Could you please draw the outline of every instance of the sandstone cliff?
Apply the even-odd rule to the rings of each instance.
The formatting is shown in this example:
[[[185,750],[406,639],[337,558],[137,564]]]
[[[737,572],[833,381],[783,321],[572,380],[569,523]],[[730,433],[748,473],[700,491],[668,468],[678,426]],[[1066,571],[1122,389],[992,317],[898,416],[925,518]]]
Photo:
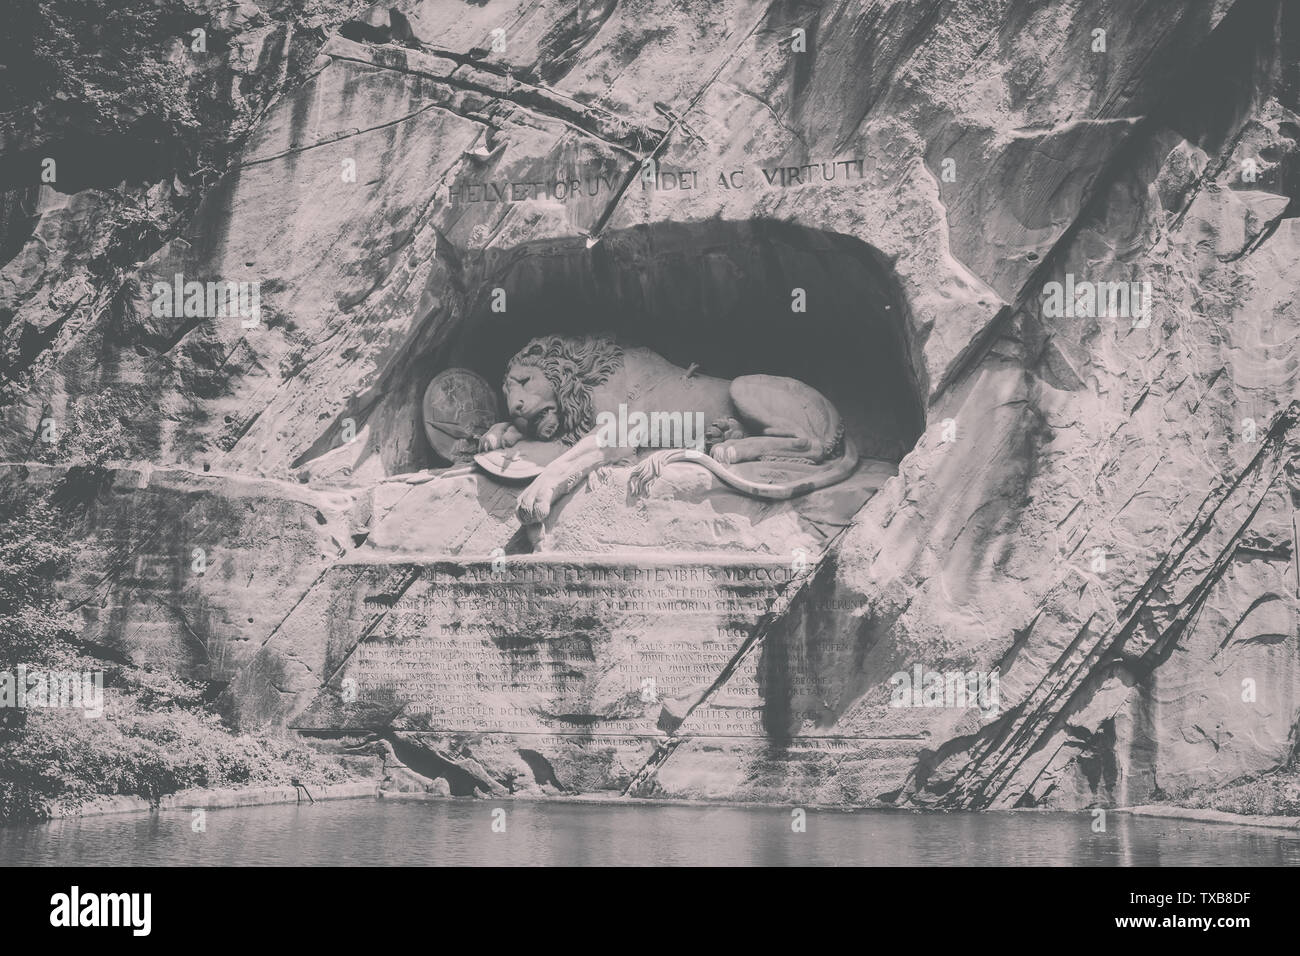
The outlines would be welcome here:
[[[343,3],[221,5],[175,0],[118,37],[139,76],[75,63],[29,94],[38,107],[5,115],[0,297],[6,401],[0,435],[7,481],[41,481],[67,464],[47,428],[113,429],[119,468],[86,517],[98,554],[65,585],[93,635],[134,658],[223,686],[231,715],[258,725],[299,723],[353,649],[327,614],[348,593],[350,620],[370,629],[433,560],[479,561],[515,534],[512,494],[468,479],[436,501],[399,477],[434,465],[415,409],[435,368],[499,365],[541,318],[570,314],[574,330],[617,321],[670,349],[704,324],[760,361],[778,354],[774,300],[809,291],[803,346],[866,409],[877,456],[899,461],[843,530],[801,514],[831,544],[807,585],[740,646],[766,702],[760,735],[717,742],[692,727],[727,706],[731,667],[719,667],[646,747],[599,763],[473,735],[396,724],[385,752],[460,789],[625,790],[687,796],[975,808],[1128,803],[1289,763],[1300,713],[1297,522],[1300,505],[1300,219],[1300,11],[1280,0],[925,0],[818,3],[402,0],[394,9]],[[929,670],[999,671],[1001,712],[890,707],[890,676],[919,662]],[[260,283],[260,322],[159,313],[153,288],[175,277]],[[1045,315],[1043,288],[1068,279],[1151,284],[1145,320]],[[727,546],[783,556],[762,531],[782,514],[730,511],[715,536]],[[54,31],[63,4],[27,6],[42,59],[78,55]],[[605,527],[596,491],[573,504],[574,527]],[[488,302],[494,287],[521,303],[496,320]],[[313,718],[304,726],[360,733],[376,728]],[[573,551],[618,545],[574,535]],[[66,173],[42,184],[44,158]]]

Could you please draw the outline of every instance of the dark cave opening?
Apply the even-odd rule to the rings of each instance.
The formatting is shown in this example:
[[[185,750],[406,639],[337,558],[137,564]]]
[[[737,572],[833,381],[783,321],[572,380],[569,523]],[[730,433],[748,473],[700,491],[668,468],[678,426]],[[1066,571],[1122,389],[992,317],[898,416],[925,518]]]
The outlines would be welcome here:
[[[818,389],[837,406],[864,456],[897,461],[911,449],[925,425],[917,347],[909,338],[907,306],[891,268],[879,253],[853,237],[771,221],[664,223],[611,232],[590,248],[582,237],[530,242],[508,249],[465,254],[459,263],[461,296],[421,319],[410,349],[391,366],[366,417],[387,474],[440,466],[424,435],[419,402],[432,376],[449,367],[467,367],[498,387],[509,359],[533,337],[549,334],[611,334],[622,343],[650,347],[682,367],[696,366],[700,373],[728,378],[757,372],[795,377]]]

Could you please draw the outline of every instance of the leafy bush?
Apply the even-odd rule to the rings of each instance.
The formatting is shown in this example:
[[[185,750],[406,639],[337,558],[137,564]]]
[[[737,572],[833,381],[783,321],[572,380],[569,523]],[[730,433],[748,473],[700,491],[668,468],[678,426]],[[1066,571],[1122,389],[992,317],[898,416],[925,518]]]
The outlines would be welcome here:
[[[1274,815],[1293,816],[1300,815],[1300,772],[1293,769],[1274,771],[1256,776],[1244,777],[1223,785],[1189,789],[1171,796],[1171,802],[1186,807],[1217,810],[1248,815]]]
[[[75,618],[58,606],[53,588],[56,578],[67,572],[75,556],[75,548],[68,542],[69,518],[53,504],[50,496],[33,494],[26,488],[19,486],[0,489],[0,665],[9,670],[22,661],[36,667],[65,662],[74,651],[72,643],[78,626]]]
[[[128,422],[148,408],[146,385],[109,386],[96,396],[76,398],[68,403],[58,423],[55,442],[40,442],[35,456],[38,461],[84,468],[91,473],[83,477],[91,478],[106,462],[133,458],[128,439]]]
[[[0,487],[0,670],[13,671],[20,663],[34,669],[103,673],[104,713],[89,719],[83,709],[0,708],[0,822],[44,818],[60,807],[75,807],[98,795],[136,795],[152,800],[186,788],[290,784],[295,777],[308,784],[325,784],[347,779],[344,769],[296,741],[265,735],[234,734],[209,707],[204,685],[104,656],[111,653],[81,641],[79,619],[59,603],[54,583],[73,566],[80,548],[72,543],[85,487],[95,488],[103,460],[115,447],[110,420],[86,408],[59,455],[82,464],[60,483],[42,492],[21,484]]]
[[[58,805],[75,807],[99,795],[133,795],[155,800],[164,795],[189,788],[288,785],[296,778],[306,784],[328,784],[348,779],[343,770],[297,742],[271,737],[233,734],[214,715],[177,707],[158,711],[137,711],[130,695],[113,692],[103,718],[88,718],[71,709],[31,711],[22,733],[0,744],[0,820],[42,818]]]

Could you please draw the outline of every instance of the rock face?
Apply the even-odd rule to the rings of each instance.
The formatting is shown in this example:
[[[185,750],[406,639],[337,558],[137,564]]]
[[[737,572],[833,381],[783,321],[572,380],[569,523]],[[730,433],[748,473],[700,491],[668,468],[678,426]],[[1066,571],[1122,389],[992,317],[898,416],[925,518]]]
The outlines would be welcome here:
[[[10,389],[0,433],[7,481],[49,481],[60,468],[41,436],[93,403],[116,409],[121,462],[87,506],[88,562],[65,585],[96,640],[219,687],[234,720],[285,727],[373,755],[402,786],[433,778],[440,793],[588,792],[960,808],[1129,804],[1289,762],[1300,712],[1300,458],[1300,204],[1300,12],[1279,0],[826,3],[651,2],[635,5],[404,0],[392,12],[324,2],[309,25],[246,4],[201,70],[170,51],[185,79],[228,77],[244,116],[185,202],[180,171],[125,187],[40,185],[39,157],[66,144],[67,128],[39,118],[4,144],[23,185],[6,197],[0,294]],[[421,430],[420,395],[438,370],[464,365],[498,382],[506,359],[534,334],[614,331],[712,375],[778,372],[808,380],[838,404],[870,463],[848,483],[790,504],[761,504],[684,471],[638,510],[622,499],[623,471],[575,492],[555,526],[555,555],[524,555],[512,488],[465,467],[410,477],[437,464]],[[183,281],[257,283],[258,309],[215,316],[159,305],[179,274]],[[102,218],[127,196],[168,202],[174,221],[132,246]],[[727,568],[772,575],[737,599]],[[1074,293],[1119,282],[1096,307]],[[978,705],[950,699],[967,675]],[[647,583],[624,569],[673,572]]]

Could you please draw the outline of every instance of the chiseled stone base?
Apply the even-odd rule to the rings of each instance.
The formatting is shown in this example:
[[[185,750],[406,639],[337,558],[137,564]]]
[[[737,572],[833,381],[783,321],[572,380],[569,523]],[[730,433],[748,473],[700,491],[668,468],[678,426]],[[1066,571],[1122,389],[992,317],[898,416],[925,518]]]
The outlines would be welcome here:
[[[917,718],[876,707],[844,717],[833,708],[860,648],[818,626],[814,588],[789,621],[768,614],[781,591],[802,578],[790,562],[719,555],[710,559],[641,561],[533,556],[482,561],[339,565],[288,618],[263,653],[284,658],[292,648],[321,651],[306,667],[325,684],[287,698],[286,725],[325,745],[342,737],[383,747],[395,790],[411,790],[411,775],[434,782],[452,795],[549,795],[603,793],[707,799],[866,805],[880,801],[880,781],[902,780],[930,734]]]

